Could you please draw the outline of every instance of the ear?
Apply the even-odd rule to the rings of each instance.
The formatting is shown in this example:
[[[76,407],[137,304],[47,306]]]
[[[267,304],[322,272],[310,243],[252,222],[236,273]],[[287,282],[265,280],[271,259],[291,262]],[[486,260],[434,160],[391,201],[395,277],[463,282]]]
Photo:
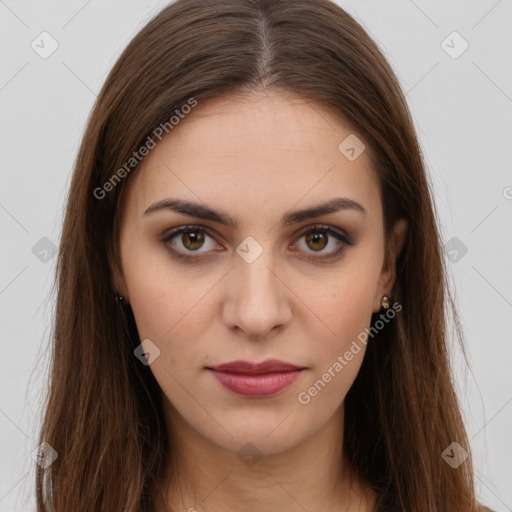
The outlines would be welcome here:
[[[112,246],[109,246],[108,251],[108,256],[109,266],[111,271],[112,281],[112,288],[120,295],[125,297],[126,302],[129,302],[126,284],[121,266],[121,263],[116,260],[113,250]]]
[[[386,258],[379,280],[379,284],[375,298],[373,311],[376,312],[380,311],[382,298],[385,295],[390,296],[396,279],[396,261],[402,250],[405,242],[408,226],[406,219],[400,219],[395,222],[393,227],[391,239],[389,242]]]

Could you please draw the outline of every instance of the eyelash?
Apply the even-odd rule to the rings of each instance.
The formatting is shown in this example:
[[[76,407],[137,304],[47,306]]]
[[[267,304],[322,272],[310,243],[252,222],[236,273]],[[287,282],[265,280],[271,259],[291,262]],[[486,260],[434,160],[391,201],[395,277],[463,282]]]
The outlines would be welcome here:
[[[214,235],[206,227],[199,225],[182,226],[171,231],[158,238],[160,242],[164,243],[171,253],[172,256],[186,261],[192,262],[207,257],[205,253],[198,253],[199,255],[185,253],[172,247],[167,245],[172,239],[181,234],[189,232],[200,232],[205,233],[209,236],[214,239]],[[306,259],[319,261],[322,260],[332,259],[343,254],[347,246],[352,246],[354,243],[349,237],[327,225],[314,225],[303,232],[297,237],[299,239],[311,233],[321,233],[331,235],[341,243],[341,246],[326,256],[305,256]]]

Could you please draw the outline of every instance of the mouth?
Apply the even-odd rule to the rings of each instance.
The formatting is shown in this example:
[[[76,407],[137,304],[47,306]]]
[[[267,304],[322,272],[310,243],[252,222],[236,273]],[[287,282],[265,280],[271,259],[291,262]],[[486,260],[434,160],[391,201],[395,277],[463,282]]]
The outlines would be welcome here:
[[[261,363],[252,363],[248,361],[235,361],[212,367],[205,367],[223,387],[239,395],[257,397],[272,396],[283,390],[294,382],[306,368],[297,366],[292,364],[277,360],[268,360]]]

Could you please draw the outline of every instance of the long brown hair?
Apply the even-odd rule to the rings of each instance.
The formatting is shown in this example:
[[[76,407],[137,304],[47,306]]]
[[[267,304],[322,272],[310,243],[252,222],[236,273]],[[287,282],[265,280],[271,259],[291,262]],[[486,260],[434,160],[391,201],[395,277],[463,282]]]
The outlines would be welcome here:
[[[453,441],[470,451],[451,374],[448,347],[447,311],[454,316],[458,341],[464,343],[445,268],[432,192],[408,106],[394,72],[373,40],[349,14],[329,0],[178,0],[161,11],[133,38],[112,69],[93,108],[79,151],[68,197],[56,271],[57,300],[51,350],[51,370],[40,440],[49,444],[59,455],[47,468],[36,467],[38,511],[135,511],[152,509],[154,487],[173,448],[164,425],[160,389],[150,370],[134,356],[130,338],[138,340],[136,330],[127,337],[114,293],[109,255],[119,262],[117,210],[121,194],[137,164],[125,165],[161,124],[165,125],[183,105],[252,90],[293,92],[343,117],[372,149],[372,164],[381,186],[387,242],[395,219],[404,218],[409,224],[404,248],[399,257],[392,299],[402,305],[401,313],[370,341],[358,376],[345,399],[344,447],[347,458],[377,493],[376,511],[476,512],[471,455],[456,469],[443,460],[442,454]]]

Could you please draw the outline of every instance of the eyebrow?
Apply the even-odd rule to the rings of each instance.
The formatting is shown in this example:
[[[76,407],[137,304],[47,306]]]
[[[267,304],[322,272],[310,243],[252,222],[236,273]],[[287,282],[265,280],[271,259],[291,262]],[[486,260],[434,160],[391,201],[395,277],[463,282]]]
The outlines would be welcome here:
[[[148,215],[164,211],[170,211],[219,223],[235,229],[239,223],[226,213],[222,211],[213,209],[204,204],[194,202],[180,199],[167,198],[156,202],[151,205],[145,210],[144,215]],[[293,225],[308,219],[319,217],[323,215],[345,210],[351,210],[359,212],[365,216],[367,215],[367,211],[360,203],[348,198],[335,198],[323,203],[306,208],[286,213],[283,217],[281,223],[284,225]]]

